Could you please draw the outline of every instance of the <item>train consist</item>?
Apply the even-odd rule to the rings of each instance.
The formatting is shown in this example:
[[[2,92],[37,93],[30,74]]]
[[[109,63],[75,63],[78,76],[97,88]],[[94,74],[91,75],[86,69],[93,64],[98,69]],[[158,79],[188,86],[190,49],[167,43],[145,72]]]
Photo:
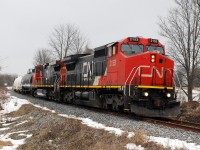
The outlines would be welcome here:
[[[94,54],[79,54],[68,56],[62,60],[57,61],[51,64],[41,64],[32,69],[24,76],[14,82],[14,90],[24,93],[29,93],[36,97],[38,92],[42,93],[49,99],[88,106],[119,111],[127,111],[141,116],[160,117],[174,117],[178,115],[180,111],[179,106],[181,105],[176,100],[175,87],[173,78],[174,74],[174,61],[169,58],[165,55],[165,48],[158,40],[149,38],[129,37],[119,41],[113,42],[94,49]]]

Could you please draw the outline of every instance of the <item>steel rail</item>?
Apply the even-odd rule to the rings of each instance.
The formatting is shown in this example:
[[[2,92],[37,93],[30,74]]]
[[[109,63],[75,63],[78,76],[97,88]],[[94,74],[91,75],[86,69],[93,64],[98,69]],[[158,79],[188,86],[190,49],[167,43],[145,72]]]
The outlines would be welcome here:
[[[175,128],[183,129],[188,131],[197,132],[195,133],[200,133],[200,124],[196,123],[189,122],[185,121],[173,120],[170,119],[166,121],[155,119],[144,118],[143,120],[146,122],[156,124],[170,127]]]

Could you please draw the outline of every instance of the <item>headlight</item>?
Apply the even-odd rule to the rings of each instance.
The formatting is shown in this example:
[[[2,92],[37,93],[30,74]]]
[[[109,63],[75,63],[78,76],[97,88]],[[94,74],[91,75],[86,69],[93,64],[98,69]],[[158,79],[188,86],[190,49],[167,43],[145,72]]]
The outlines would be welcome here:
[[[146,98],[149,94],[148,92],[144,92],[143,94]]]
[[[155,61],[154,57],[153,59],[152,57],[151,62],[154,63]]]
[[[166,95],[169,99],[171,97],[171,93],[167,93]]]
[[[156,56],[154,55],[155,54],[151,55],[151,62],[154,63],[155,61]]]

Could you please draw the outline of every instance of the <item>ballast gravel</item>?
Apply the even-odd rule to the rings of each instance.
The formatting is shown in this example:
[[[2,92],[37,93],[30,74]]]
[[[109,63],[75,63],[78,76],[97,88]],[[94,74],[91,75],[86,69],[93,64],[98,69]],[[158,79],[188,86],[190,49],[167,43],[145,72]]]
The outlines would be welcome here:
[[[157,137],[161,137],[173,139],[177,139],[188,142],[189,143],[195,143],[199,145],[200,145],[200,133],[198,133],[187,131],[181,129],[177,129],[163,126],[159,125],[150,124],[143,121],[136,120],[129,117],[126,118],[118,116],[113,115],[109,113],[109,114],[98,112],[93,111],[95,110],[91,110],[88,108],[78,107],[74,105],[70,105],[58,103],[40,98],[35,98],[30,96],[24,95],[19,94],[11,91],[11,96],[15,96],[19,98],[28,100],[29,101],[34,104],[36,104],[42,107],[46,107],[49,109],[55,110],[57,113],[77,116],[75,117],[89,118],[99,123],[105,124],[106,126],[110,126],[118,128],[125,129],[129,131],[145,130],[146,131],[151,135]]]

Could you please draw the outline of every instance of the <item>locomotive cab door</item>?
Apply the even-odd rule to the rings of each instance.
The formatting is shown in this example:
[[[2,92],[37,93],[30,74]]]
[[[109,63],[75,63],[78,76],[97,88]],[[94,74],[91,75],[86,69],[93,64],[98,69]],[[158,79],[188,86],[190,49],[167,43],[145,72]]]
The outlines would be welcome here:
[[[118,69],[121,69],[119,68],[118,68],[117,63],[120,63],[118,62],[117,61],[117,48],[118,48],[116,44],[115,43],[111,43],[113,44],[108,45],[107,52],[107,79],[106,84],[109,85],[117,85],[119,84],[118,79]]]

